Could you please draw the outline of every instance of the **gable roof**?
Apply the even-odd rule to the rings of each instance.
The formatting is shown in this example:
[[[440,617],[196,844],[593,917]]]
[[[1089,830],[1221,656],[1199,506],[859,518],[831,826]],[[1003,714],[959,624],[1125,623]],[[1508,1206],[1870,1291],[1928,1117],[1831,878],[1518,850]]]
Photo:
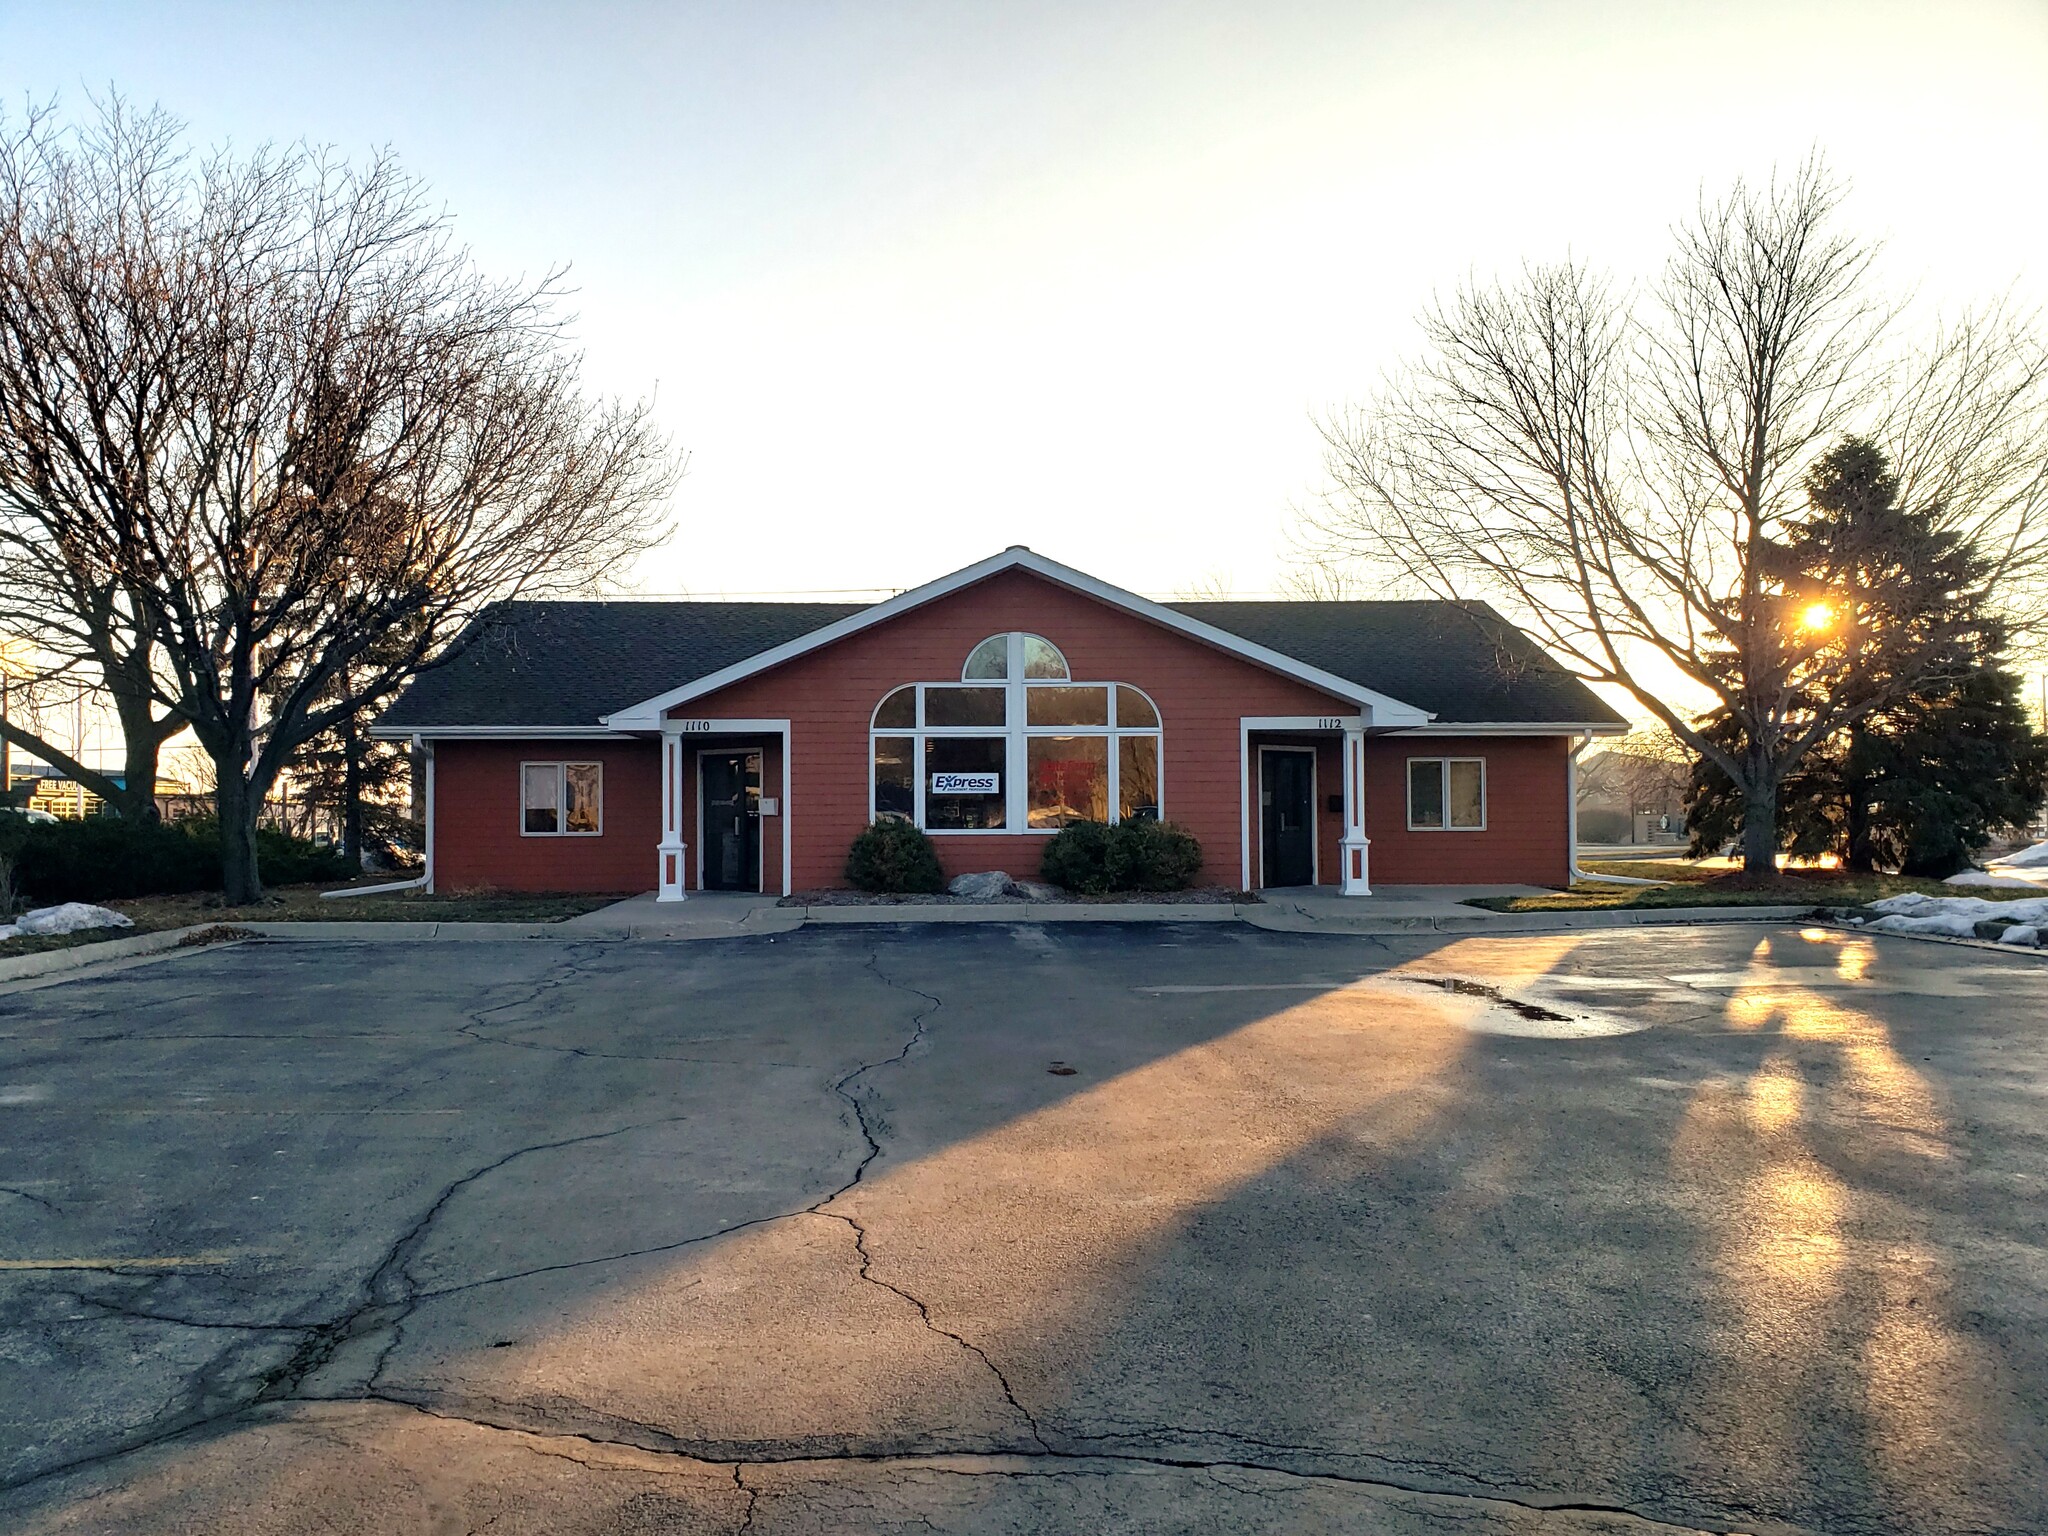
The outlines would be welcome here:
[[[452,660],[419,676],[380,718],[373,734],[604,735],[657,728],[666,709],[724,687],[1008,569],[1020,568],[1359,705],[1384,729],[1439,729],[1462,724],[1619,732],[1627,723],[1487,604],[1422,601],[1153,603],[1019,547],[877,604],[679,601],[553,601],[496,603],[467,630]]]
[[[677,705],[703,696],[1011,570],[1025,571],[1354,704],[1368,713],[1374,725],[1408,727],[1427,724],[1427,713],[1397,698],[1369,688],[1105,582],[1017,545],[924,585],[862,609],[816,631],[708,675],[681,684],[607,718],[614,729],[647,730],[658,728],[664,713]]]

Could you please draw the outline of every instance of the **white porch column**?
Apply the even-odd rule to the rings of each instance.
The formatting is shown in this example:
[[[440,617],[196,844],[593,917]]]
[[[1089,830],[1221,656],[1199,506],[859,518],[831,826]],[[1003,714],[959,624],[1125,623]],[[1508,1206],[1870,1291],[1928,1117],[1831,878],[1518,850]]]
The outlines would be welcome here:
[[[679,734],[665,730],[661,740],[662,762],[661,782],[663,833],[658,849],[658,903],[685,900],[684,874],[687,849],[681,834],[681,803],[683,780],[683,746]]]
[[[1343,782],[1344,829],[1340,842],[1341,873],[1340,894],[1347,896],[1369,896],[1369,842],[1363,826],[1365,775],[1364,729],[1362,720],[1357,726],[1345,726],[1343,737]]]

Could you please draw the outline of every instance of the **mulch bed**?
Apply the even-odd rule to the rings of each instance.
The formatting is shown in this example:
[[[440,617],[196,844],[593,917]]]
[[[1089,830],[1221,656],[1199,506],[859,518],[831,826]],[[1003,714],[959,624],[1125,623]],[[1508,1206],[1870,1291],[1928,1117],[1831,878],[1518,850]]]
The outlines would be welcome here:
[[[888,894],[839,889],[799,892],[780,899],[779,907],[827,906],[831,907],[902,906],[1030,907],[1069,904],[1182,904],[1193,905],[1255,903],[1260,899],[1255,893],[1219,887],[1205,887],[1169,892],[1120,892],[1094,896],[1065,892],[1041,900],[1019,896],[976,898],[941,893],[923,894]]]

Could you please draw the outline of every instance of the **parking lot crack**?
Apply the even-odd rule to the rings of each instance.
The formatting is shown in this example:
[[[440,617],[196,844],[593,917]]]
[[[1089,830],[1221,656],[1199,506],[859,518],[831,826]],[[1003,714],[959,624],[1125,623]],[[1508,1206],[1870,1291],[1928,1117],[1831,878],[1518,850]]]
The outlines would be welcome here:
[[[1397,1494],[1439,1502],[1447,1515],[1468,1517],[1489,1510],[1509,1510],[1541,1516],[1587,1514],[1623,1521],[1646,1536],[1729,1536],[1754,1528],[1755,1521],[1732,1515],[1725,1523],[1678,1522],[1650,1515],[1622,1503],[1499,1491],[1475,1492],[1408,1479],[1328,1468],[1305,1468],[1251,1454],[1230,1456],[1175,1455],[1160,1451],[1126,1450],[999,1449],[934,1451],[892,1450],[775,1453],[755,1447],[729,1459],[714,1445],[686,1444],[648,1426],[644,1439],[616,1439],[579,1430],[536,1429],[503,1419],[475,1416],[456,1407],[423,1403],[373,1392],[342,1400],[370,1401],[519,1438],[540,1454],[555,1455],[598,1471],[612,1468],[591,1458],[591,1452],[629,1453],[644,1467],[667,1463],[679,1471],[726,1469],[749,1500],[736,1531],[750,1531],[763,1484],[747,1472],[864,1467],[968,1478],[1100,1477],[1133,1467],[1207,1474],[1258,1474],[1304,1484]],[[1446,1468],[1444,1481],[1481,1481]],[[1335,1457],[1344,1453],[1301,1447],[1299,1453]]]

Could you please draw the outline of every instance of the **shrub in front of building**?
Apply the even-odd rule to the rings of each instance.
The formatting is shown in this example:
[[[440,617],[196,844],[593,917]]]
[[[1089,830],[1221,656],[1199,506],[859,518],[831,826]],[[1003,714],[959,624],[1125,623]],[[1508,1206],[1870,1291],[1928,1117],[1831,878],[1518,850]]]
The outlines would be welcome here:
[[[845,869],[846,877],[857,888],[871,892],[897,894],[932,893],[944,890],[946,881],[935,847],[925,832],[905,819],[885,817],[870,824],[852,842]]]
[[[34,822],[17,815],[0,815],[0,856],[10,867],[22,900],[37,906],[73,901],[94,902],[221,889],[222,875],[217,824],[200,818],[171,824],[141,824],[106,815],[74,821]],[[264,882],[277,885],[344,880],[352,874],[341,854],[266,828],[258,832],[258,856]]]
[[[1136,817],[1110,826],[1087,821],[1068,824],[1047,845],[1040,869],[1044,880],[1080,894],[1102,894],[1127,891],[1160,892],[1186,889],[1201,869],[1202,855],[1198,839],[1177,824]]]

